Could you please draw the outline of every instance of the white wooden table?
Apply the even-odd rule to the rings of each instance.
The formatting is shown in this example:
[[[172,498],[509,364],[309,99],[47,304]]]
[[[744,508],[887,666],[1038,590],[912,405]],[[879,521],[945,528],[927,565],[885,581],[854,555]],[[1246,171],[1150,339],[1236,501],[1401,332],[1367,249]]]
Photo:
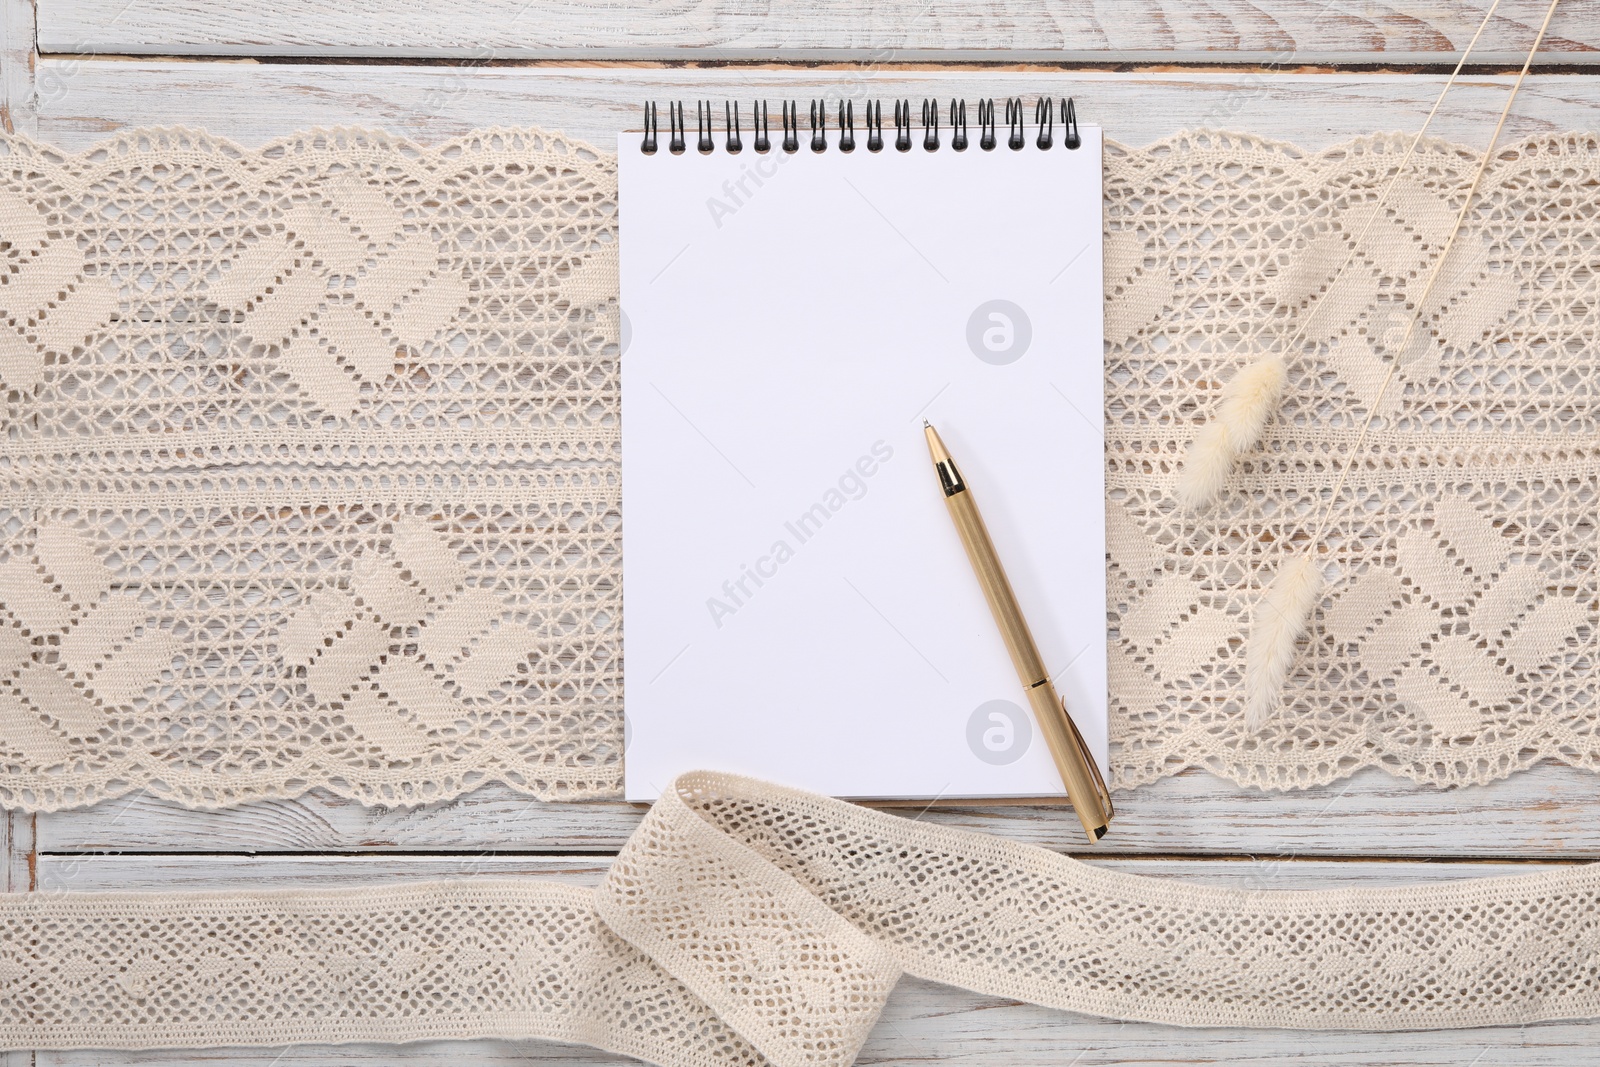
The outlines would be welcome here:
[[[288,0],[250,5],[198,0],[0,0],[0,117],[6,127],[75,149],[125,125],[186,123],[250,144],[309,125],[370,124],[430,142],[485,124],[541,124],[609,149],[645,99],[804,98],[835,92],[891,98],[1074,95],[1082,116],[1128,144],[1199,126],[1234,127],[1317,147],[1375,129],[1416,129],[1488,0],[833,0],[614,0],[591,7],[559,0],[358,0],[340,5]],[[489,788],[455,802],[408,810],[369,810],[324,794],[204,814],[138,795],[74,813],[0,816],[6,892],[357,884],[423,878],[532,874],[592,885],[639,816],[626,804],[546,805]],[[1253,887],[1378,885],[1521,871],[1600,857],[1600,778],[1549,764],[1489,787],[1437,793],[1370,771],[1326,789],[1283,795],[1244,790],[1195,771],[1119,797],[1117,834],[1093,859],[1139,873]],[[1309,1034],[1246,1030],[1188,1030],[1075,1016],[906,980],[861,1056],[867,1064],[1289,1063],[1507,1065],[1593,1063],[1600,1022],[1416,1034]],[[230,1065],[620,1063],[615,1057],[553,1044],[446,1043],[163,1053],[11,1053],[10,1064],[225,1063]],[[1600,0],[1565,0],[1505,135],[1596,128],[1600,88]],[[1452,93],[1434,127],[1441,136],[1482,145],[1544,9],[1544,0],[1504,0],[1470,77]],[[936,808],[923,817],[1077,852],[1073,819],[1059,808]]]

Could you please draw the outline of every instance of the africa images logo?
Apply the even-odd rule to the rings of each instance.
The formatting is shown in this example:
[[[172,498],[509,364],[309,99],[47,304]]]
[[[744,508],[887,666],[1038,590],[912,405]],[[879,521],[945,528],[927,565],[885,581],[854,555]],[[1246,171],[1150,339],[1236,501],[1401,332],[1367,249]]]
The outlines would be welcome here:
[[[1020,359],[1028,350],[1032,337],[1031,320],[1021,307],[1011,301],[995,299],[985,302],[973,311],[967,323],[966,336],[968,347],[980,360],[993,365],[1007,365]]]
[[[1014,702],[1003,699],[994,699],[984,703],[974,710],[968,720],[966,733],[969,748],[977,758],[988,764],[1000,766],[1014,763],[1026,753],[1032,741],[1032,727],[1029,713]]]

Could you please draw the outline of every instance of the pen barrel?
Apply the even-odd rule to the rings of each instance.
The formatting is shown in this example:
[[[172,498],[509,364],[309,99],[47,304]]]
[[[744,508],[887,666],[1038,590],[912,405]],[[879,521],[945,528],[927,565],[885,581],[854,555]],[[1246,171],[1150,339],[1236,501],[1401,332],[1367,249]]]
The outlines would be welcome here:
[[[1027,696],[1030,707],[1066,789],[1069,800],[1092,844],[1104,834],[1109,816],[1086,760],[1091,759],[1052,683],[1013,590],[970,491],[963,490],[944,499]]]
[[[1008,578],[1002,567],[984,522],[969,491],[965,490],[945,498],[948,509],[1016,670],[1025,687],[1049,676]]]

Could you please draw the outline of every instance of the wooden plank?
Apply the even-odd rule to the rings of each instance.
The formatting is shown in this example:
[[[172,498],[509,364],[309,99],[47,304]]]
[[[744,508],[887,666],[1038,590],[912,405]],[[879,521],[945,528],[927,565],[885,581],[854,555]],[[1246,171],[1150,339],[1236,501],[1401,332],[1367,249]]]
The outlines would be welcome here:
[[[1372,769],[1329,787],[1278,794],[1238,787],[1199,770],[1118,795],[1116,827],[1096,853],[1137,854],[1544,858],[1565,860],[1600,858],[1600,802],[1592,773],[1547,764],[1479,788],[1445,791],[1423,788]],[[319,790],[294,800],[260,803],[224,811],[200,812],[142,794],[84,810],[38,815],[38,847],[41,852],[146,852],[471,851],[498,849],[557,852],[616,850],[629,836],[643,809],[619,802],[556,804],[531,800],[502,787],[488,787],[452,801],[413,809],[367,809]],[[914,808],[896,811],[934,823],[999,835],[1080,856],[1088,855],[1069,813],[1058,807],[1024,805],[984,807],[939,805],[919,814]]]
[[[0,0],[0,129],[13,133],[20,132],[30,134],[35,132],[33,86],[36,59],[35,46],[36,33],[34,0]]]
[[[1600,1023],[1561,1023],[1524,1027],[1395,1034],[1302,1033],[1241,1029],[1195,1030],[1106,1020],[1060,1012],[909,979],[902,981],[858,1061],[864,1064],[939,1064],[1017,1067],[1076,1064],[1223,1063],[1371,1064],[1375,1065],[1561,1064],[1579,1062],[1600,1037]],[[459,857],[307,857],[264,859],[233,857],[43,856],[39,865],[41,890],[196,890],[246,886],[317,887],[443,877],[532,875],[591,885],[602,876],[607,860],[593,857],[481,857],[473,872],[461,871]],[[405,1046],[301,1046],[263,1051],[231,1049],[140,1054],[83,1052],[38,1054],[38,1064],[67,1067],[107,1064],[226,1064],[230,1067],[283,1067],[287,1064],[379,1064],[500,1065],[514,1062],[618,1064],[634,1062],[548,1043],[440,1042]],[[1354,885],[1402,885],[1537,869],[1538,865],[1286,861],[1267,866],[1246,862],[1166,859],[1110,862],[1105,865],[1132,873],[1248,888],[1325,888]]]
[[[449,856],[349,856],[311,855],[260,857],[232,855],[40,855],[38,891],[100,892],[105,891],[145,892],[210,891],[244,888],[295,888],[316,889],[481,877],[500,878],[531,878],[589,887],[599,885],[613,858],[595,855],[539,856],[502,855],[486,853]]]
[[[454,800],[412,808],[361,807],[360,803],[317,790],[293,800],[264,801],[221,811],[194,810],[141,793],[80,810],[41,814],[38,818],[41,849],[48,851],[204,851],[252,853],[373,850],[410,851],[501,849],[614,852],[631,833],[643,809],[618,802],[559,804],[541,802],[493,785]]]
[[[242,8],[197,0],[46,0],[40,12],[40,42],[45,53],[213,56],[447,57],[471,64],[517,59],[575,60],[842,61],[857,63],[988,61],[1064,63],[1240,62],[1286,64],[1372,63],[1401,64],[1452,62],[1471,37],[1488,5],[1333,5],[1322,0],[1216,0],[1201,7],[1164,0],[1103,0],[1094,4],[1049,0],[890,0],[886,3],[842,5],[783,0],[765,4],[667,5],[641,0],[585,5],[552,0],[485,0],[469,5],[420,5],[401,0],[318,6],[291,2]],[[1552,61],[1591,63],[1600,52],[1600,2],[1571,0],[1555,16],[1547,49]],[[1510,0],[1480,42],[1485,63],[1520,63],[1545,9],[1534,0]]]
[[[431,1041],[404,1045],[304,1045],[266,1049],[217,1048],[202,1050],[105,1051],[37,1052],[33,1061],[39,1067],[329,1067],[336,1064],[340,1067],[524,1067],[529,1064],[572,1065],[576,1067],[640,1067],[640,1060],[616,1056],[577,1046],[538,1041],[520,1042],[480,1041]]]
[[[856,1062],[877,1067],[1101,1067],[1161,1064],[1326,1067],[1563,1067],[1590,1062],[1600,1029],[1589,1023],[1553,1023],[1528,1026],[1390,1034],[1223,1029],[1189,1029],[1105,1020],[1016,1003],[908,978],[901,981]],[[428,1042],[409,1045],[298,1046],[266,1050],[214,1049],[197,1051],[37,1053],[38,1067],[156,1067],[414,1067],[514,1067],[527,1063],[638,1067],[638,1061],[549,1042]]]
[[[25,812],[7,811],[0,813],[0,857],[4,864],[0,893],[23,893],[35,890],[34,852],[36,816]]]
[[[1092,1065],[1210,1064],[1259,1067],[1281,1064],[1353,1067],[1527,1067],[1587,1062],[1600,1035],[1600,1026],[1587,1022],[1394,1034],[1279,1031],[1229,1028],[1193,1029],[1096,1019],[964,992],[913,979],[903,979],[857,1061],[882,1067],[925,1067],[929,1063],[997,1067],[1085,1067]]]
[[[34,890],[34,853],[33,849],[35,817],[27,813],[12,811],[0,811],[0,872],[0,893],[24,893]],[[33,1053],[24,1050],[0,1051],[0,1067],[33,1067]]]
[[[1072,95],[1078,100],[1081,121],[1102,124],[1110,137],[1128,144],[1145,144],[1185,129],[1219,128],[1251,131],[1314,149],[1378,130],[1417,129],[1445,80],[1433,75],[1336,75],[1207,73],[913,72],[885,70],[805,71],[755,69],[507,68],[460,69],[397,65],[273,64],[43,58],[39,81],[57,88],[40,102],[39,136],[69,149],[83,149],[116,130],[148,124],[199,127],[251,146],[315,126],[362,125],[432,144],[489,125],[539,125],[614,151],[616,130],[639,127],[642,100],[767,98],[775,114],[780,99],[820,96],[835,99]],[[1533,75],[1520,93],[1503,138],[1593,128],[1600,81],[1577,75]],[[1440,136],[1473,145],[1485,144],[1511,79],[1479,76],[1465,79],[1451,92],[1432,129]]]

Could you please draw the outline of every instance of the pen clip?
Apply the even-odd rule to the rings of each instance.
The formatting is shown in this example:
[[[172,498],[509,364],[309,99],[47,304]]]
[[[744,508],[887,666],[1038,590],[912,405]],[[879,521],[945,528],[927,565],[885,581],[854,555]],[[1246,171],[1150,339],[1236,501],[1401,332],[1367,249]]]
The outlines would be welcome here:
[[[1062,698],[1061,708],[1077,750],[1088,768],[1099,800],[1104,810],[1105,819],[1108,826],[1114,817],[1115,811],[1107,788],[1095,757],[1089,750]]]

